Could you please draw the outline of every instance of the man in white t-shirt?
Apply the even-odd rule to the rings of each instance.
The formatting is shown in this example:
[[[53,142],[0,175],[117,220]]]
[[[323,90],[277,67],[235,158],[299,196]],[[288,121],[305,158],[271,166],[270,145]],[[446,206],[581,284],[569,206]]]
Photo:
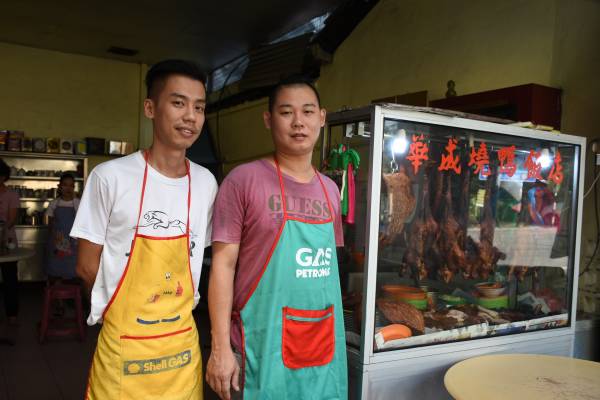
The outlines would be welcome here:
[[[202,398],[201,359],[197,330],[191,313],[199,298],[198,289],[204,248],[210,244],[212,209],[217,187],[216,181],[207,169],[186,160],[186,151],[199,136],[205,119],[204,113],[206,98],[204,75],[195,64],[179,60],[167,60],[154,65],[146,75],[147,97],[144,103],[144,114],[153,121],[153,143],[148,150],[100,164],[93,170],[88,178],[71,235],[79,239],[77,272],[87,286],[91,288],[91,310],[87,324],[103,323],[89,377],[86,399]]]

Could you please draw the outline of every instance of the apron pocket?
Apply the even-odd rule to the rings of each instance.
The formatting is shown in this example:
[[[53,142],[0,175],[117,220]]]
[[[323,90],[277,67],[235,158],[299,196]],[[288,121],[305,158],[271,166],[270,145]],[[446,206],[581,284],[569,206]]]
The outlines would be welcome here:
[[[184,394],[189,393],[196,387],[199,376],[199,356],[200,358],[199,347],[192,327],[158,336],[121,336],[121,399],[160,399],[185,398]]]
[[[287,307],[283,307],[282,353],[283,363],[287,368],[295,369],[325,365],[332,361],[335,349],[334,320],[334,309],[332,305],[324,310],[303,310]]]

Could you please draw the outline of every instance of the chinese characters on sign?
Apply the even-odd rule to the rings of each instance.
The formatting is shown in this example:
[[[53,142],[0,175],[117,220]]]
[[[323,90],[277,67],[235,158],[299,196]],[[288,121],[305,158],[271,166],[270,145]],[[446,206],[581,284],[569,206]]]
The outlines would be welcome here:
[[[446,171],[451,169],[457,174],[461,174],[461,167],[459,164],[460,160],[459,156],[454,157],[454,150],[456,149],[458,141],[453,138],[448,139],[448,144],[445,148],[447,152],[447,155],[442,154],[442,158],[440,166],[438,168],[439,171]]]
[[[557,148],[554,159],[554,163],[550,172],[548,179],[554,181],[557,185],[561,183],[563,179],[562,166],[562,159],[560,153]]]
[[[424,140],[423,134],[419,135],[421,136],[413,135],[413,139],[409,149],[409,154],[406,158],[411,161],[415,175],[418,173],[419,167],[424,163],[422,162],[428,160],[428,147]]]
[[[502,147],[498,152],[498,158],[500,162],[499,171],[500,173],[504,173],[510,177],[512,177],[516,171],[517,167],[514,161],[515,157],[515,153],[516,147],[513,145],[509,147]]]
[[[530,152],[526,159],[524,163],[524,167],[528,169],[527,179],[534,178],[537,180],[542,180],[541,173],[542,166],[538,161],[541,155],[541,152],[535,152],[534,150],[530,150]]]
[[[423,134],[412,135],[412,142],[406,157],[411,163],[415,176],[419,173],[420,168],[429,158],[429,147]],[[490,175],[490,158],[487,145],[483,140],[479,145],[471,148],[468,166],[474,168],[474,173],[486,177]],[[449,138],[439,166],[438,171],[453,171],[457,174],[461,174],[461,163],[459,154],[455,154],[459,143],[458,139]],[[498,170],[499,174],[505,174],[509,177],[513,177],[517,170],[516,157],[516,145],[499,148],[497,154],[499,163]],[[527,171],[527,179],[533,179],[542,180],[542,167],[540,160],[542,155],[541,151],[530,150],[523,166]],[[554,162],[547,179],[552,181],[556,184],[561,184],[564,178],[561,153],[556,149],[554,157]]]
[[[482,142],[479,147],[479,151],[475,152],[475,147],[471,148],[470,160],[468,166],[476,165],[474,173],[477,174],[481,173],[484,176],[490,176],[489,163],[489,158],[486,143]]]

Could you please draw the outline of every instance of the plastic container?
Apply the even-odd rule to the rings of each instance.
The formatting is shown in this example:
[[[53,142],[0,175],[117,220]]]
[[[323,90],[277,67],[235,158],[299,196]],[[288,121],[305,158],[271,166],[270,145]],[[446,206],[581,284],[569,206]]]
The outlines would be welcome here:
[[[426,310],[428,306],[427,295],[422,289],[409,286],[399,285],[383,285],[382,290],[386,298],[410,304],[420,310]]]
[[[501,295],[505,292],[506,288],[502,283],[493,283],[486,282],[480,283],[475,285],[475,287],[483,297],[491,298],[495,298]]]

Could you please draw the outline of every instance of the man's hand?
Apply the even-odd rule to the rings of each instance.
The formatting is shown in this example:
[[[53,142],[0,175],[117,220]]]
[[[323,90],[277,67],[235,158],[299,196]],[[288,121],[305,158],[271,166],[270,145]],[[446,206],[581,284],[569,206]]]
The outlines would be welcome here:
[[[230,325],[233,300],[233,284],[239,250],[239,244],[233,244],[218,242],[213,242],[213,258],[211,267],[208,294],[208,302],[210,315],[212,340],[211,347],[211,353],[207,367],[206,380],[221,399],[229,400],[231,386],[238,392],[239,388],[238,384],[240,368],[231,347],[230,336]]]
[[[218,394],[221,399],[226,400],[230,400],[231,387],[236,391],[240,391],[239,383],[240,367],[234,354],[230,346],[228,349],[212,351],[207,365],[206,379],[211,388]]]

